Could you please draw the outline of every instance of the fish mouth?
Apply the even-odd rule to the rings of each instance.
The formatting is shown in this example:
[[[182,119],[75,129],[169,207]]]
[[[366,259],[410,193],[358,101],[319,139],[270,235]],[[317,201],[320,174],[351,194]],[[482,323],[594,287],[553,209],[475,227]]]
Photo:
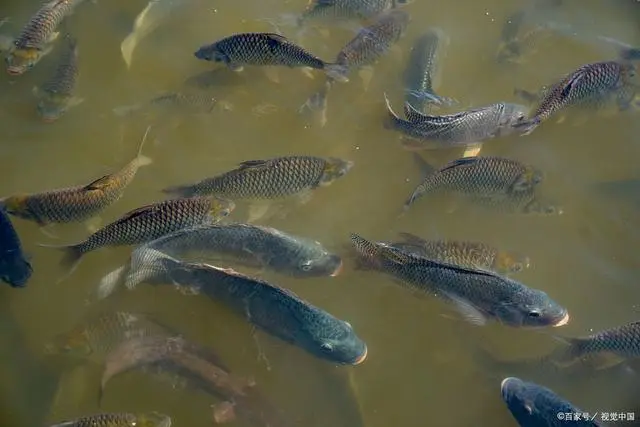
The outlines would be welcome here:
[[[46,123],[51,123],[55,122],[58,118],[57,116],[43,116],[42,119],[43,122]]]
[[[18,76],[22,74],[23,74],[24,71],[22,69],[14,67],[7,67],[6,71],[8,72],[6,73],[12,76]]]
[[[503,393],[507,386],[509,386],[509,383],[515,380],[517,380],[513,377],[506,377],[501,381],[500,388]]]
[[[367,357],[368,353],[368,349],[365,344],[363,353],[357,358],[355,360],[352,364],[354,365],[358,365],[365,361]]]
[[[341,260],[340,262],[334,271],[330,275],[330,277],[335,277],[339,275],[342,271],[344,267],[344,264]]]
[[[566,313],[562,319],[561,319],[552,326],[555,327],[560,327],[565,325],[569,323],[570,317],[569,313],[567,311]]]

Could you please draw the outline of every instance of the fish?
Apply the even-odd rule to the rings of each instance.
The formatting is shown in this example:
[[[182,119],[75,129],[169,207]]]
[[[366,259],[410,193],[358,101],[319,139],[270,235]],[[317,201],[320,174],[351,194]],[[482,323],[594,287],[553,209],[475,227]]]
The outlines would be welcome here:
[[[329,252],[317,241],[289,234],[274,228],[240,223],[223,225],[219,224],[200,226],[178,231],[150,242],[133,252],[128,265],[106,275],[101,282],[99,294],[103,298],[111,293],[121,281],[129,290],[146,280],[159,281],[166,280],[164,270],[158,270],[155,264],[145,257],[153,249],[173,257],[180,258],[187,256],[194,256],[201,260],[220,262],[226,262],[271,270],[283,274],[300,278],[336,276],[341,272],[343,264],[340,256]]]
[[[214,197],[194,197],[173,199],[140,207],[125,214],[117,220],[103,227],[81,242],[69,245],[40,245],[46,247],[52,247],[65,252],[61,264],[72,272],[85,254],[103,247],[112,246],[121,246],[142,244],[183,228],[206,223],[216,222],[230,214],[235,209],[235,204],[231,201],[221,199]]]
[[[431,105],[444,105],[449,106],[454,104],[455,100],[437,95],[435,89],[440,86],[441,76],[441,71],[440,63],[443,52],[449,44],[449,38],[441,28],[431,28],[418,37],[412,46],[408,63],[404,73],[404,86],[406,91],[405,102],[421,113],[427,113]]]
[[[516,132],[516,125],[526,120],[528,109],[522,105],[509,103],[497,103],[446,115],[431,115],[423,114],[417,110],[409,103],[405,104],[405,119],[400,118],[393,110],[385,93],[385,100],[387,111],[387,116],[383,127],[400,132],[406,139],[402,140],[404,148],[412,150],[441,149],[460,147],[473,147],[486,140],[505,136]]]
[[[356,234],[351,234],[351,242],[360,256],[377,269],[401,281],[405,286],[418,295],[434,295],[453,305],[469,322],[475,325],[485,325],[490,318],[510,327],[533,328],[565,326],[569,321],[569,314],[566,308],[557,303],[541,290],[534,289],[514,280],[487,270],[459,266],[431,260],[386,244],[371,242]]]
[[[596,427],[603,426],[597,420],[599,413],[595,412],[588,413],[578,408],[548,388],[531,382],[527,382],[515,377],[508,377],[501,380],[501,395],[508,409],[521,427],[534,427],[587,426]],[[586,418],[582,414],[587,414]]]
[[[33,273],[33,268],[28,258],[23,251],[21,240],[14,227],[5,209],[0,207],[0,280],[15,288],[22,288],[26,287]]]
[[[67,34],[65,37],[67,44],[65,50],[61,56],[59,63],[53,75],[40,87],[34,87],[34,93],[39,99],[37,107],[37,111],[44,122],[50,123],[56,121],[66,113],[68,109],[78,105],[83,102],[83,99],[74,96],[75,89],[79,73],[77,41],[73,36]]]
[[[301,26],[311,20],[321,18],[344,19],[355,19],[364,20],[372,18],[385,11],[396,7],[396,4],[406,4],[406,0],[311,0],[298,19],[298,25]]]
[[[327,158],[308,156],[286,156],[262,160],[251,160],[240,163],[238,168],[232,170],[211,178],[205,179],[194,184],[171,187],[164,189],[164,193],[185,197],[208,195],[214,195],[231,199],[267,200],[296,195],[300,197],[306,197],[313,190],[319,187],[327,186],[348,173],[352,169],[354,162],[331,157]]]
[[[49,355],[62,355],[77,359],[85,359],[97,361],[103,361],[111,351],[122,343],[132,338],[157,335],[164,336],[173,333],[167,327],[161,324],[154,318],[146,314],[118,311],[102,313],[92,313],[86,316],[70,330],[56,335],[45,344],[45,353]]]
[[[119,170],[113,173],[105,175],[85,185],[64,188],[29,194],[16,194],[0,199],[0,204],[4,206],[9,214],[25,220],[32,221],[42,227],[57,223],[66,223],[83,221],[93,217],[120,199],[135,177],[139,168],[151,164],[152,160],[141,153],[150,128],[148,128],[139,146],[136,157]]]
[[[303,350],[319,359],[339,364],[358,365],[366,359],[367,347],[348,322],[336,318],[329,313],[303,300],[290,291],[257,278],[252,278],[230,269],[225,269],[201,263],[188,263],[177,260],[158,251],[154,251],[159,265],[166,270],[175,285],[192,288],[221,303],[263,331]]]
[[[60,422],[52,425],[49,427],[142,427],[170,427],[172,422],[169,416],[156,412],[149,412],[145,413],[134,414],[130,413],[108,413],[85,416],[74,420]]]
[[[392,9],[378,15],[371,24],[361,29],[355,37],[347,43],[337,55],[335,62],[340,67],[347,79],[352,70],[360,69],[364,79],[365,89],[371,79],[369,67],[388,52],[404,35],[410,21],[410,15],[405,11],[398,9]],[[321,111],[321,125],[326,124],[327,97],[336,80],[332,76],[328,76],[320,90],[311,96],[299,110],[299,112],[312,111]]]
[[[201,113],[205,114],[212,113],[216,107],[220,106],[224,109],[232,109],[231,105],[225,101],[220,100],[207,94],[201,93],[176,92],[162,94],[145,103],[121,106],[114,108],[113,111],[117,116],[127,116],[137,112],[152,113],[177,112],[194,113]]]
[[[421,196],[438,190],[450,191],[475,197],[475,200],[484,199],[498,203],[515,197],[516,202],[520,201],[519,195],[524,194],[526,201],[535,196],[531,193],[542,181],[544,177],[543,172],[533,166],[509,159],[500,157],[488,157],[470,157],[454,160],[433,173],[427,175],[421,184],[416,187],[409,199],[405,202],[404,209],[407,210]]]
[[[5,59],[7,73],[14,76],[21,75],[31,69],[45,56],[50,53],[53,48],[53,42],[59,37],[58,27],[63,20],[73,12],[74,8],[85,0],[50,0],[43,3],[39,10],[30,19],[20,34],[14,41]]]
[[[502,250],[481,242],[448,240],[425,240],[410,233],[401,232],[402,241],[388,243],[392,246],[435,261],[467,267],[491,270],[499,274],[518,273],[530,267],[530,258],[515,252]]]
[[[133,54],[139,43],[142,40],[154,31],[173,14],[175,13],[178,8],[187,4],[191,0],[150,0],[147,5],[136,17],[131,31],[121,43],[120,48],[125,64],[128,69],[131,67]]]
[[[613,101],[617,106],[619,110],[627,110],[635,96],[636,91],[634,81],[637,72],[634,63],[623,61],[604,61],[585,65],[570,73],[557,83],[541,91],[541,99],[532,116],[514,125],[522,135],[528,135],[542,123],[561,110],[575,105],[598,107]]]
[[[323,71],[336,80],[344,82],[348,80],[341,65],[329,64],[283,36],[275,33],[239,33],[227,37],[208,45],[202,46],[194,53],[195,57],[201,60],[224,63],[230,70],[241,71],[245,65],[260,66],[271,66],[304,67]]]

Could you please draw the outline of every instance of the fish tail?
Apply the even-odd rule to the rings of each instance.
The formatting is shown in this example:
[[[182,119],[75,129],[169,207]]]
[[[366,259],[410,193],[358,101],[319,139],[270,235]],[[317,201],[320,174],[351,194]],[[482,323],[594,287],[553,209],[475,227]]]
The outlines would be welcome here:
[[[138,166],[140,167],[148,165],[152,163],[152,159],[142,154],[142,150],[143,148],[149,132],[152,126],[148,126],[143,137],[138,149],[138,151],[136,159]]]
[[[117,288],[123,284],[124,280],[125,266],[122,266],[106,275],[101,279],[96,292],[98,299],[103,299],[107,297],[113,293]]]
[[[61,267],[68,271],[67,272],[66,275],[62,277],[59,281],[63,280],[72,274],[76,269],[81,259],[84,254],[84,247],[83,242],[79,244],[69,245],[56,245],[38,244],[38,246],[52,248],[56,249],[60,251],[64,252],[63,256],[60,262]]]
[[[589,339],[579,338],[572,338],[564,337],[553,335],[552,337],[557,341],[565,345],[555,353],[556,357],[560,361],[571,361],[581,356],[584,351],[585,346],[589,343]]]
[[[514,125],[513,124],[514,128],[519,129],[521,133],[521,136],[529,135],[531,133],[540,125],[541,121],[541,117],[534,117],[534,118],[527,120],[521,122]]]
[[[324,69],[327,75],[331,78],[343,83],[349,82],[349,78],[347,76],[348,71],[348,67],[338,64],[326,64]]]
[[[114,108],[113,111],[115,115],[122,117],[127,115],[141,108],[141,105],[137,104],[134,105],[122,106]]]
[[[168,194],[179,197],[183,197],[186,198],[196,196],[196,191],[190,186],[184,185],[186,186],[175,186],[166,188],[161,190],[163,193]]]
[[[397,123],[401,121],[399,117],[395,112],[392,107],[387,95],[385,91],[384,96],[387,112],[387,116],[383,122],[384,127],[387,129],[393,129],[396,127]]]
[[[134,51],[138,43],[138,35],[134,32],[127,36],[121,44],[121,52],[124,60],[128,69],[131,67],[132,57]]]

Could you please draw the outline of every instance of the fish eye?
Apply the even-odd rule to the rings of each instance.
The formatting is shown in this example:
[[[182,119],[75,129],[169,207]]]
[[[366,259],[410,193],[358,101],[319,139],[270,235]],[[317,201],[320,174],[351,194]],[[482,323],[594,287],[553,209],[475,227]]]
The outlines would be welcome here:
[[[321,349],[326,352],[330,352],[329,353],[333,351],[333,346],[331,344],[327,343],[323,343],[322,345],[321,343]]]
[[[532,318],[538,318],[542,315],[541,314],[538,310],[531,310],[530,312],[529,310],[528,316]]]
[[[301,270],[307,272],[311,270],[312,269],[312,265],[311,261],[304,261],[300,266]]]

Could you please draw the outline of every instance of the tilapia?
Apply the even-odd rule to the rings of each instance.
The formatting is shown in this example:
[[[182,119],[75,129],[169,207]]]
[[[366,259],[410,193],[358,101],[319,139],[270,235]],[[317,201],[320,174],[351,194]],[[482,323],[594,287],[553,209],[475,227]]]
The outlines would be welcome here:
[[[513,377],[507,377],[501,383],[501,395],[508,409],[521,427],[556,427],[567,426],[600,427],[598,412],[586,412],[575,406],[549,389],[545,387]],[[585,418],[583,414],[588,414]]]
[[[68,34],[65,38],[67,42],[67,46],[61,56],[60,61],[53,75],[40,87],[34,88],[34,93],[39,99],[37,107],[38,113],[44,122],[51,122],[55,121],[65,114],[69,108],[78,105],[83,102],[83,98],[77,98],[74,94],[79,72],[78,67],[78,57],[77,40],[72,36]]]
[[[120,282],[124,282],[125,286],[130,289],[147,280],[158,281],[166,280],[164,270],[159,270],[153,260],[145,257],[149,253],[148,249],[154,249],[176,258],[193,257],[200,261],[223,262],[267,269],[287,275],[304,278],[311,277],[336,276],[340,273],[343,264],[340,256],[327,251],[319,242],[286,233],[274,228],[238,223],[225,225],[207,225],[181,230],[150,242],[132,253],[129,264],[105,276],[101,282],[99,293],[102,297],[109,295]]]
[[[304,350],[318,358],[341,364],[357,365],[366,359],[367,346],[357,335],[349,323],[338,319],[327,312],[308,303],[290,291],[259,279],[249,277],[230,269],[224,269],[205,264],[185,263],[151,249],[157,257],[156,262],[165,269],[175,285],[192,288],[223,304],[262,330]]]
[[[307,21],[319,18],[346,19],[356,19],[365,20],[374,17],[380,13],[395,7],[399,4],[407,3],[407,0],[310,0],[309,4],[301,15],[298,20],[298,25],[304,25]]]
[[[129,185],[133,180],[140,167],[151,164],[153,160],[141,154],[149,127],[139,146],[137,156],[117,172],[103,176],[85,185],[52,190],[38,193],[12,195],[0,200],[10,214],[26,220],[32,221],[41,226],[57,223],[66,223],[85,220],[95,216],[100,212],[120,199]]]
[[[484,325],[488,319],[493,319],[511,327],[559,327],[568,323],[569,315],[567,310],[549,297],[544,291],[530,288],[519,282],[487,270],[465,267],[434,261],[383,243],[370,242],[353,233],[350,240],[359,254],[379,270],[399,280],[411,290],[420,294],[434,295],[452,304],[473,324]]]
[[[178,8],[187,4],[193,0],[150,0],[145,8],[135,19],[132,31],[126,37],[122,42],[120,47],[123,58],[126,64],[127,68],[131,67],[133,53],[139,42],[154,31],[174,13]]]
[[[65,17],[71,14],[76,6],[85,0],[49,0],[44,3],[38,11],[29,21],[23,29],[20,35],[14,40],[13,45],[5,59],[7,72],[11,75],[20,75],[32,68],[39,62],[41,58],[51,52],[53,47],[53,43],[60,34],[56,30]]]
[[[636,87],[634,83],[636,74],[636,67],[633,63],[624,61],[608,61],[584,65],[566,76],[559,82],[541,91],[542,98],[538,106],[530,118],[514,125],[523,135],[529,134],[544,121],[562,109],[572,106],[587,106],[599,108],[612,102],[621,110],[628,109],[636,93]]]
[[[136,104],[117,107],[113,109],[114,113],[119,116],[124,116],[139,112],[147,114],[170,112],[181,113],[200,113],[205,114],[213,112],[216,107],[220,106],[224,109],[231,109],[230,104],[203,93],[174,92],[160,95],[145,103]]]
[[[4,208],[0,207],[0,280],[8,284],[13,287],[25,287],[30,279],[33,271],[31,264],[23,251],[20,238]]]
[[[528,257],[518,253],[499,249],[481,242],[448,240],[425,240],[412,234],[403,232],[399,234],[404,240],[388,243],[392,246],[438,262],[442,262],[461,266],[495,271],[500,274],[517,273],[522,271],[530,266],[530,261]]]
[[[203,60],[222,63],[232,70],[241,71],[245,65],[260,66],[272,66],[303,67],[325,71],[328,75],[337,80],[344,82],[348,80],[341,65],[329,64],[281,35],[273,33],[239,33],[222,39],[211,44],[200,47],[194,54],[196,58]]]
[[[457,113],[437,116],[423,114],[415,109],[410,103],[405,104],[405,119],[400,118],[393,110],[385,93],[385,99],[387,110],[387,118],[384,123],[385,127],[399,132],[404,136],[403,143],[404,147],[411,150],[432,149],[442,149],[459,147],[478,148],[479,143],[491,139],[508,135],[516,131],[515,126],[526,119],[527,108],[519,104],[503,103],[498,103],[475,108]],[[473,155],[477,155],[478,151],[473,151]]]
[[[433,27],[417,38],[412,46],[409,60],[404,73],[405,102],[413,107],[413,109],[422,113],[427,113],[430,105],[445,105],[449,106],[454,104],[455,100],[437,95],[436,90],[440,85],[441,77],[441,69],[440,64],[444,51],[449,43],[449,39],[441,29]]]
[[[62,246],[42,245],[48,247],[53,247],[66,252],[61,263],[72,272],[82,256],[89,252],[108,246],[121,246],[142,244],[181,229],[207,223],[214,223],[227,216],[236,207],[233,202],[213,197],[195,197],[174,199],[140,207],[127,213],[117,220],[105,226],[94,233],[85,240],[76,244]]]
[[[151,412],[147,413],[134,414],[130,413],[109,413],[92,415],[79,418],[74,420],[65,421],[49,426],[52,427],[170,427],[172,422],[169,416],[156,412]]]

